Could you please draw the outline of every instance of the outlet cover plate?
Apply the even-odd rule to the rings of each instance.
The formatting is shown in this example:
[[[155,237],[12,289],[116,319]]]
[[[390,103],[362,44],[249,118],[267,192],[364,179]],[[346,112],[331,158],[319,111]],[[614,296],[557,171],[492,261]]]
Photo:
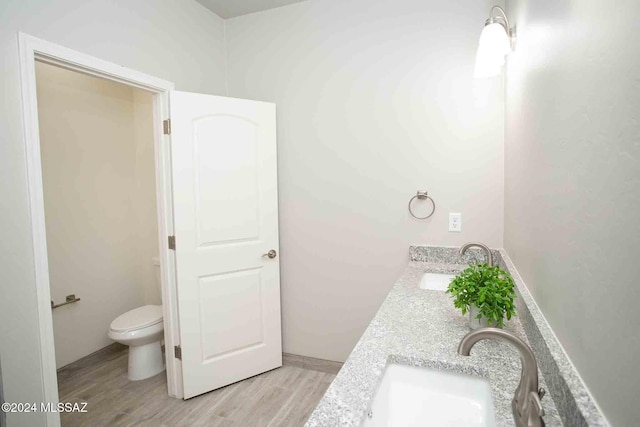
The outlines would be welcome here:
[[[461,214],[462,213],[449,213],[449,231],[452,232],[461,232],[462,225]]]

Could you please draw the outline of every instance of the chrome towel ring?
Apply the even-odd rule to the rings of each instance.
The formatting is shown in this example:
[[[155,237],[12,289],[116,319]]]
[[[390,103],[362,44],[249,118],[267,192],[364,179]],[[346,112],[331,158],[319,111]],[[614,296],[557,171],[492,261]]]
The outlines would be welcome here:
[[[408,209],[411,216],[419,220],[423,220],[429,218],[434,214],[436,207],[434,200],[429,196],[427,191],[422,191],[418,190],[416,195],[411,198],[408,204]],[[422,200],[426,200],[430,201],[432,205],[432,209],[430,213],[424,217],[420,217],[415,215],[412,209],[412,204],[415,199]]]

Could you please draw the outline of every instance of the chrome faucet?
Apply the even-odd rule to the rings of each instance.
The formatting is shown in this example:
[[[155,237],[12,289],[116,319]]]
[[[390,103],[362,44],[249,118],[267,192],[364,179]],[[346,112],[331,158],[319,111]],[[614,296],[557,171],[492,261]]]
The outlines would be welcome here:
[[[460,255],[464,255],[469,248],[473,247],[477,247],[482,249],[485,253],[486,258],[487,260],[487,264],[489,267],[493,266],[493,259],[491,251],[487,246],[481,243],[470,242],[463,245],[460,249],[459,253]]]
[[[458,354],[465,356],[469,356],[471,348],[479,341],[485,339],[494,339],[508,343],[517,349],[521,357],[522,369],[520,382],[516,390],[512,405],[513,414],[516,427],[544,427],[545,423],[542,417],[544,413],[541,400],[545,393],[543,388],[538,389],[538,376],[537,363],[532,349],[521,339],[502,329],[488,327],[475,330],[464,336],[458,345]]]

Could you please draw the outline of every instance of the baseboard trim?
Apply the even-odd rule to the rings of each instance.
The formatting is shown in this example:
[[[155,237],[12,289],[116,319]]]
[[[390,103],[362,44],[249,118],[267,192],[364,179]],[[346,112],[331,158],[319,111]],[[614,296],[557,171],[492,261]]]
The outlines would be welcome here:
[[[115,342],[107,346],[64,366],[57,369],[57,373],[67,370],[75,370],[90,366],[97,360],[102,360],[114,356],[127,349],[125,345]]]
[[[301,368],[311,370],[333,374],[337,374],[342,367],[344,363],[322,359],[305,356],[286,353],[283,353],[283,366],[292,366]]]
[[[292,366],[310,370],[333,374],[337,374],[342,367],[344,363],[288,353],[282,353],[283,366]],[[69,364],[57,369],[57,374],[66,371],[75,371],[93,365],[96,360],[102,360],[118,356],[121,352],[126,350],[127,346],[115,342],[107,346]]]

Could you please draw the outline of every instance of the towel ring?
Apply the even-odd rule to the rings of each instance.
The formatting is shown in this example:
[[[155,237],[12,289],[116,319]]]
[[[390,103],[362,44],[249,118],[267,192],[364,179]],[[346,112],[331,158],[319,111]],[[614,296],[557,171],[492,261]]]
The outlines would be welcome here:
[[[418,220],[422,220],[426,219],[430,217],[434,214],[436,207],[434,200],[429,196],[427,191],[422,191],[418,190],[416,195],[411,198],[408,204],[408,209],[411,216]],[[429,200],[433,206],[431,213],[423,217],[416,216],[412,209],[412,204],[415,199],[422,200]]]

